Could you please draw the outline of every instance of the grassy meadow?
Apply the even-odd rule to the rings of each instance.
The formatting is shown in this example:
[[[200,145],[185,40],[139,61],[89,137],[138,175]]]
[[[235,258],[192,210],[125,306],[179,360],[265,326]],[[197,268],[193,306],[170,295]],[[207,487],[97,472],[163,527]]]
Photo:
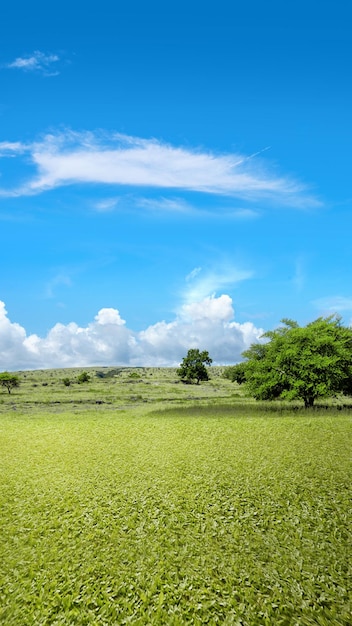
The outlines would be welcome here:
[[[352,626],[351,603],[351,411],[337,399],[328,406],[309,411],[282,403],[260,404],[246,398],[242,387],[223,378],[221,368],[211,368],[211,380],[198,386],[180,384],[174,369],[142,368],[90,368],[91,381],[79,385],[76,381],[83,369],[20,372],[21,386],[10,394],[0,389],[0,623],[9,626],[83,625],[88,626],[128,624],[166,626],[215,624],[243,626]],[[68,387],[62,383],[64,376],[72,381]]]

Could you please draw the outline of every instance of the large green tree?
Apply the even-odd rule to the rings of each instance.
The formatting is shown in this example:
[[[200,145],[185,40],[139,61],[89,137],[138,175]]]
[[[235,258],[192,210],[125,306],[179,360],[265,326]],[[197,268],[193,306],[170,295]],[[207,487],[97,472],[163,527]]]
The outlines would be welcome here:
[[[9,373],[10,372],[2,372],[4,373],[0,373],[0,385],[6,388],[7,388],[9,394],[10,394],[12,389],[19,386],[20,382],[19,378],[17,375]]]
[[[256,399],[269,400],[280,398],[291,400],[302,399],[306,408],[312,407],[317,398],[329,397],[338,393],[352,394],[352,329],[342,325],[339,317],[331,316],[326,318],[320,318],[301,328],[297,322],[287,319],[282,320],[282,326],[263,335],[267,342],[253,345],[242,354],[246,358],[245,367],[246,382],[249,390]]]
[[[206,366],[211,364],[213,360],[209,357],[209,353],[205,351],[200,352],[200,349],[189,349],[186,357],[184,357],[179,369],[178,368],[177,373],[184,382],[192,383],[194,380],[198,385],[200,381],[205,381],[209,380],[208,372]]]

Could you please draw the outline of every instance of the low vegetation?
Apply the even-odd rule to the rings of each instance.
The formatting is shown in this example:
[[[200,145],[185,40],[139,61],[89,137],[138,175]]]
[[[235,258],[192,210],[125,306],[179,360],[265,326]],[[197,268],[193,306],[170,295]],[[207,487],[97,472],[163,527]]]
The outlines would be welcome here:
[[[21,385],[10,394],[0,393],[0,498],[2,531],[0,537],[0,623],[9,626],[90,626],[124,624],[179,626],[211,624],[253,626],[349,626],[352,622],[350,598],[351,563],[350,484],[351,413],[349,400],[340,396],[307,412],[301,403],[259,403],[246,396],[245,386],[224,378],[224,368],[211,367],[211,379],[201,385],[182,385],[175,369],[127,368],[88,368],[89,381],[78,383],[82,369],[17,372]],[[68,387],[63,384],[64,377],[72,381]]]

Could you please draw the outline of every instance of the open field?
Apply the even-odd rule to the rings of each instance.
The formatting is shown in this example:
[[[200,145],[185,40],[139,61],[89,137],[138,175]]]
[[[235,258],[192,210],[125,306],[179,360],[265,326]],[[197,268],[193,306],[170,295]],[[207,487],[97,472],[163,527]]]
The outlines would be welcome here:
[[[293,411],[279,403],[267,410],[244,397],[242,389],[221,377],[221,370],[213,369],[213,380],[200,386],[179,384],[174,370],[125,369],[110,377],[92,376],[91,383],[62,385],[63,376],[75,379],[81,370],[20,373],[23,384],[10,395],[0,391],[0,623],[8,626],[71,625],[84,626],[129,624],[144,625],[223,624],[227,625],[350,626],[352,622],[350,599],[351,563],[351,410],[341,410],[341,401],[327,410]],[[105,375],[109,368],[99,368]]]
[[[230,382],[222,377],[223,368],[212,368],[212,378],[207,384],[193,385],[182,385],[175,368],[103,368],[83,368],[59,370],[39,370],[18,373],[22,384],[10,394],[0,391],[0,411],[17,410],[33,412],[45,410],[58,411],[96,408],[97,403],[101,403],[105,410],[125,409],[134,406],[159,403],[175,405],[206,400],[210,402],[233,402],[235,398],[243,400],[243,390],[236,384]],[[89,383],[77,384],[77,377],[85,370],[91,378]],[[66,387],[62,382],[65,377],[71,381],[71,385]]]

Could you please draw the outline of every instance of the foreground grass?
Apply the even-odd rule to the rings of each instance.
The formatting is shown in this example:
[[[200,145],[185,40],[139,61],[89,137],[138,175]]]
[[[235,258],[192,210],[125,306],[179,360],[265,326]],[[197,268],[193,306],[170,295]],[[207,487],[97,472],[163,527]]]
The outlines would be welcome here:
[[[219,406],[177,410],[147,414],[147,407],[112,412],[95,410],[79,414],[2,414],[0,418],[0,494],[1,516],[0,555],[0,623],[10,626],[71,625],[181,625],[185,624],[346,626],[352,623],[349,595],[351,540],[349,521],[351,470],[350,458],[351,420],[347,414],[258,414]]]

